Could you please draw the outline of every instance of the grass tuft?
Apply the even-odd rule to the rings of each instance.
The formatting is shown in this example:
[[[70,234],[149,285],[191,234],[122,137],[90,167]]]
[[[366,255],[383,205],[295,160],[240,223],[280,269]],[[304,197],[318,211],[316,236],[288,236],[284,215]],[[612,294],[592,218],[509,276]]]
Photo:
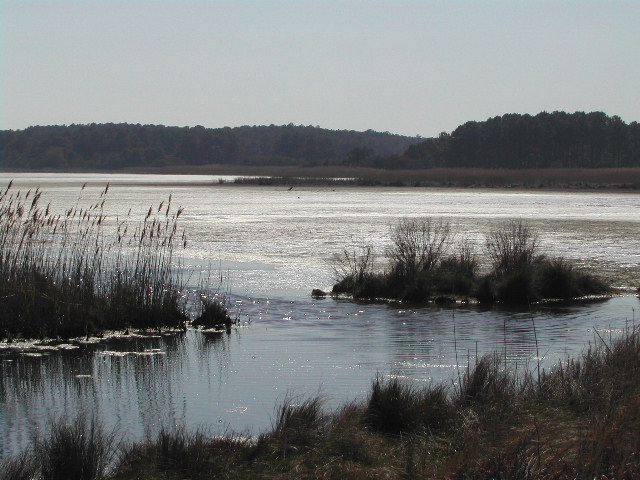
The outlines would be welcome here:
[[[50,433],[48,438],[38,441],[34,451],[34,458],[41,476],[45,480],[64,480],[73,478],[79,480],[95,480],[105,478],[107,469],[112,459],[115,449],[115,433],[107,433],[99,422],[94,419],[88,421],[80,417],[69,424],[63,420],[53,422]]]
[[[373,382],[367,402],[364,420],[366,425],[375,430],[382,433],[396,435],[426,429],[433,430],[443,426],[451,412],[446,389],[442,386],[430,386],[422,389],[418,389],[394,376],[386,378],[378,376]]]

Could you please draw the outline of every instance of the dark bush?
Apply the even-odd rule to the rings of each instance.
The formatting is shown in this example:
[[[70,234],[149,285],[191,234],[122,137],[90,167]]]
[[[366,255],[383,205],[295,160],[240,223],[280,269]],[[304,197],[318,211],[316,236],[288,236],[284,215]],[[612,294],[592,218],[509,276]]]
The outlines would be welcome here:
[[[449,224],[427,220],[401,220],[391,232],[392,245],[385,251],[390,262],[388,272],[373,273],[373,256],[371,247],[361,247],[352,251],[345,250],[335,269],[337,282],[333,288],[333,294],[350,294],[356,299],[394,299],[414,303],[421,303],[459,297],[475,296],[480,303],[487,304],[498,302],[523,305],[546,298],[574,298],[585,295],[607,293],[609,289],[605,283],[590,275],[575,270],[571,264],[561,258],[550,260],[538,254],[537,234],[524,221],[511,221],[498,226],[488,233],[485,244],[490,262],[490,271],[482,277],[478,276],[479,264],[470,242],[461,242],[457,254],[447,255],[452,236]]]
[[[522,269],[514,271],[496,279],[496,299],[500,302],[508,304],[526,304],[539,298],[536,289],[536,284],[532,268],[522,268]]]
[[[415,431],[421,428],[432,429],[442,427],[450,416],[451,408],[447,398],[447,392],[443,386],[429,387],[422,389],[418,389],[395,377],[384,379],[378,376],[373,382],[367,403],[365,414],[365,421],[368,426],[380,432],[388,434],[399,434]]]
[[[577,297],[579,293],[576,288],[576,274],[574,271],[573,266],[560,257],[552,260],[542,262],[537,271],[537,280],[541,297],[546,298],[553,298],[560,299]]]
[[[228,329],[233,325],[238,323],[238,319],[233,319],[229,314],[229,303],[226,296],[219,297],[214,295],[212,296],[204,294],[200,296],[201,302],[201,310],[200,315],[193,320],[192,325],[196,327],[218,329]]]
[[[477,299],[479,303],[484,304],[491,304],[495,302],[496,298],[494,288],[493,281],[491,277],[487,275],[482,277],[478,282],[475,287],[473,294]]]
[[[101,425],[95,420],[87,421],[82,416],[71,423],[67,423],[63,420],[54,422],[51,427],[51,432],[48,438],[38,441],[36,448],[37,461],[43,480],[66,480],[70,479],[85,480],[91,480],[104,478],[110,462],[115,452],[115,437],[113,433],[106,433]]]
[[[438,292],[443,294],[460,295],[471,295],[477,282],[477,277],[478,263],[469,243],[464,243],[459,246],[459,251],[457,255],[451,255],[443,259],[439,264],[434,275],[436,279],[435,283]]]

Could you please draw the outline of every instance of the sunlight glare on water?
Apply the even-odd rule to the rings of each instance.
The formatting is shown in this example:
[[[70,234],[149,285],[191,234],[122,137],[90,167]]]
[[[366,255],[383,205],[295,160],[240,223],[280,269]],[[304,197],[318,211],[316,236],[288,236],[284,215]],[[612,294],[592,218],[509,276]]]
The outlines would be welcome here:
[[[395,374],[419,383],[456,380],[456,371],[486,354],[499,355],[518,368],[552,367],[557,361],[579,353],[598,335],[616,335],[638,320],[640,300],[631,294],[601,302],[533,307],[532,312],[470,306],[417,308],[310,299],[311,288],[330,289],[333,279],[332,258],[353,243],[371,243],[381,257],[392,225],[401,217],[429,217],[449,222],[459,238],[472,240],[481,251],[487,231],[499,223],[513,218],[524,218],[538,233],[544,254],[565,256],[610,278],[621,288],[640,285],[640,195],[631,193],[446,190],[415,188],[289,188],[217,185],[217,177],[184,176],[0,174],[0,182],[24,190],[40,185],[44,200],[60,211],[78,203],[91,202],[110,183],[105,211],[113,225],[130,211],[133,222],[171,195],[173,205],[185,208],[181,221],[188,234],[188,247],[179,254],[189,287],[196,287],[201,274],[226,282],[244,325],[228,334],[205,335],[191,330],[182,335],[123,339],[78,349],[25,355],[3,351],[0,357],[0,450],[3,456],[22,450],[51,419],[63,414],[94,413],[125,436],[138,439],[145,430],[171,424],[209,425],[257,434],[271,424],[276,404],[288,396],[321,394],[330,407],[365,396],[376,373]],[[538,345],[531,327],[535,321]]]

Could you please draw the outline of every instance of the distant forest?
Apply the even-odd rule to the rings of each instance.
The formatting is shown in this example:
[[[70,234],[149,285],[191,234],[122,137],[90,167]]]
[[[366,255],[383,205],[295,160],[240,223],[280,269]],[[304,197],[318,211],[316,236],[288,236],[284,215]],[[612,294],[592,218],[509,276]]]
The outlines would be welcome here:
[[[636,122],[627,125],[618,117],[598,112],[586,113],[544,112],[537,115],[506,114],[480,122],[467,122],[450,133],[442,133],[436,138],[425,139],[370,131],[361,132],[341,130],[336,131],[309,126],[246,126],[234,128],[174,127],[125,124],[103,124],[56,126],[36,126],[18,131],[0,131],[0,168],[63,170],[84,169],[116,170],[131,167],[158,167],[172,165],[230,164],[270,166],[294,165],[303,166],[338,165],[401,169],[445,168],[449,167],[500,168],[506,169],[640,167],[640,125]]]

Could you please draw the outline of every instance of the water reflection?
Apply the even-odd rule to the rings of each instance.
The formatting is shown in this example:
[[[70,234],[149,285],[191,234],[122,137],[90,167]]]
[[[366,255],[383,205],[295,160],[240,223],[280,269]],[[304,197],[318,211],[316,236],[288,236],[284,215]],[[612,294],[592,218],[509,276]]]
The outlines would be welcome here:
[[[177,335],[121,338],[97,345],[84,345],[78,349],[40,354],[3,352],[0,356],[0,448],[3,456],[21,450],[46,428],[47,420],[65,414],[96,414],[110,427],[117,427],[123,436],[135,438],[162,425],[208,425],[258,433],[271,424],[275,404],[287,395],[314,395],[319,389],[331,407],[365,395],[376,373],[394,373],[418,382],[438,381],[455,382],[456,364],[462,369],[484,354],[504,355],[511,366],[535,368],[540,354],[541,367],[548,368],[558,360],[579,353],[594,336],[594,330],[618,332],[634,323],[640,302],[637,297],[627,296],[594,303],[535,306],[532,311],[515,312],[499,308],[486,309],[475,306],[451,308],[402,308],[386,305],[359,305],[335,300],[292,301],[237,297],[247,315],[256,319],[251,325],[224,333],[206,334],[193,330]],[[538,345],[532,328],[535,321]]]

